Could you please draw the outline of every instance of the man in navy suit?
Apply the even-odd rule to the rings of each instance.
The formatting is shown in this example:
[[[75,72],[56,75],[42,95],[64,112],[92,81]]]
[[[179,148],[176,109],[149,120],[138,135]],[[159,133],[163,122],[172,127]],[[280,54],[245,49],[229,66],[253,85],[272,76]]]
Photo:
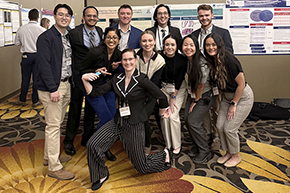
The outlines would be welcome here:
[[[119,7],[118,12],[119,22],[117,25],[111,26],[118,29],[119,29],[121,34],[121,38],[119,44],[119,50],[121,51],[127,48],[132,48],[136,49],[137,48],[141,48],[141,46],[139,40],[140,35],[142,32],[141,30],[137,28],[130,25],[131,19],[132,21],[133,12],[131,6],[127,4],[124,4]]]
[[[71,87],[71,98],[67,124],[66,131],[66,135],[64,141],[64,147],[66,154],[70,155],[74,155],[76,151],[73,145],[74,139],[78,131],[81,113],[83,100],[83,95],[84,91],[80,72],[81,65],[84,58],[91,47],[98,46],[101,40],[103,35],[103,31],[100,27],[96,26],[98,19],[98,10],[93,6],[87,6],[83,11],[83,18],[84,24],[79,25],[74,29],[70,31],[70,39],[73,57],[73,77]],[[93,108],[88,101],[85,101],[84,116],[84,132],[82,136],[81,145],[85,146],[87,141],[91,137],[94,132],[94,124],[95,112]],[[90,38],[93,34],[94,44],[92,43]]]
[[[170,10],[168,6],[163,4],[159,4],[156,8],[153,15],[153,18],[155,22],[153,27],[146,29],[151,31],[155,34],[156,38],[156,49],[159,51],[163,49],[163,38],[170,34],[175,36],[178,38],[179,42],[179,48],[182,39],[181,34],[179,28],[171,26],[170,20],[171,14]]]
[[[201,24],[201,28],[198,29],[191,33],[196,37],[197,37],[199,42],[200,48],[203,54],[203,41],[208,34],[212,33],[216,33],[220,35],[224,41],[225,47],[229,52],[233,53],[232,39],[231,38],[229,31],[226,29],[218,27],[212,24],[212,19],[214,16],[213,12],[213,8],[209,5],[203,4],[197,8],[198,12],[198,18]]]

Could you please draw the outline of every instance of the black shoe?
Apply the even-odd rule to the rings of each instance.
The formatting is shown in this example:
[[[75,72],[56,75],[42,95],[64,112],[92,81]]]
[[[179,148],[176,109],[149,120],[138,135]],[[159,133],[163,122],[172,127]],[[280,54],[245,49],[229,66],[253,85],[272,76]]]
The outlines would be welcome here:
[[[179,153],[175,154],[176,153],[172,152],[173,155],[173,159],[177,158],[181,155],[182,151],[182,147],[181,146]]]
[[[108,174],[106,179],[101,183],[100,184],[100,180],[97,181],[92,184],[91,189],[94,190],[98,190],[100,187],[101,189],[101,187],[105,181],[107,181],[109,177],[109,174]]]
[[[112,154],[110,150],[109,150],[105,152],[105,157],[106,155],[107,160],[111,161],[115,161],[116,159],[116,157]]]
[[[196,157],[192,159],[193,162],[197,164],[201,164],[205,162],[208,162],[212,157],[212,156],[211,152],[207,152],[209,153],[199,153]]]
[[[193,158],[197,156],[198,155],[198,151],[197,147],[194,146],[189,150],[188,155],[189,157]]]
[[[172,160],[173,155],[171,154],[173,154],[167,147],[167,149],[169,153],[169,162],[165,162],[164,170],[167,170],[171,168],[172,163],[171,159]]]
[[[67,155],[71,155],[72,156],[76,154],[76,151],[73,145],[74,144],[66,143],[68,144],[64,144],[64,148],[65,152]]]

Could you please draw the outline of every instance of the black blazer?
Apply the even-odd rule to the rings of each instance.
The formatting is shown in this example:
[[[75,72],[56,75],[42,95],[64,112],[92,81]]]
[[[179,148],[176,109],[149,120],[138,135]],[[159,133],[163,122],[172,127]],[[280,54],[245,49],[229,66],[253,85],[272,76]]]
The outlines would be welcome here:
[[[220,35],[224,42],[226,50],[227,50],[231,53],[233,53],[232,39],[231,38],[229,31],[226,29],[218,27],[214,25],[213,24],[212,33],[216,33]],[[199,29],[198,29],[191,33],[196,37],[197,39],[201,31],[200,27]]]
[[[37,50],[37,60],[36,64],[37,68],[36,74],[37,80],[37,89],[43,91],[47,91],[51,93],[57,91],[61,80],[62,67],[63,47],[61,36],[60,32],[53,26],[44,32],[39,36],[36,44]]]
[[[86,55],[81,65],[80,70],[81,75],[85,73],[94,72],[98,69],[103,67],[107,67],[108,72],[112,73],[112,75],[101,76],[97,79],[91,82],[92,86],[99,86],[105,82],[109,81],[112,77],[115,74],[121,71],[122,71],[122,69],[121,65],[115,70],[113,70],[111,66],[112,62],[117,62],[121,61],[121,51],[116,47],[109,61],[108,58],[108,54],[106,45],[103,43],[97,47],[95,47],[89,50],[89,51]],[[83,84],[81,88],[85,93],[85,90],[83,86]]]
[[[82,24],[69,31],[70,35],[70,41],[72,50],[73,60],[73,80],[76,86],[80,88],[83,88],[82,80],[81,79],[81,75],[80,71],[82,63],[85,57],[89,50],[84,44],[83,32],[84,24]],[[97,31],[101,41],[102,41],[103,34],[103,30],[99,27],[97,26],[95,27]]]
[[[171,26],[168,26],[169,30],[169,34],[173,35],[177,37],[179,42],[178,44],[179,46],[178,45],[179,50],[181,48],[181,44],[182,38],[179,28]],[[155,35],[156,37],[156,32],[158,28],[158,27],[153,26],[153,27],[145,29],[148,30],[152,31]]]
[[[121,99],[121,105],[125,100],[129,105],[131,114],[128,119],[129,124],[134,124],[144,122],[148,119],[146,111],[146,104],[144,103],[146,98],[145,93],[146,91],[150,92],[153,97],[159,100],[159,108],[167,108],[168,106],[167,98],[159,88],[155,84],[151,82],[145,74],[141,73],[136,69],[135,69],[130,82],[128,86],[127,90],[125,90],[125,73],[117,74],[107,83],[103,85],[98,87],[94,87],[89,95],[94,97],[102,95],[107,93],[113,90],[119,103]],[[117,122],[120,116],[119,111],[118,110],[115,116],[115,121]]]

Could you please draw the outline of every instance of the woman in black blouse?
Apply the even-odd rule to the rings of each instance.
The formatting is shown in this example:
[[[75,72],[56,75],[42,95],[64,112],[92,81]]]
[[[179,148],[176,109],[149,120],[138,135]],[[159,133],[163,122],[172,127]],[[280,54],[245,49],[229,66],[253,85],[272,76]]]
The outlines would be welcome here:
[[[109,175],[108,167],[105,166],[104,152],[119,139],[121,140],[128,156],[136,170],[141,173],[154,172],[159,172],[171,168],[170,153],[168,149],[157,153],[146,156],[144,152],[145,138],[144,122],[147,120],[146,108],[144,102],[146,97],[144,92],[149,92],[154,97],[159,100],[160,109],[159,114],[165,118],[169,117],[169,112],[168,103],[165,95],[161,92],[159,88],[150,81],[147,76],[141,73],[135,68],[137,57],[133,49],[129,48],[122,51],[122,64],[126,72],[114,76],[108,83],[98,87],[93,87],[89,82],[93,81],[104,75],[108,74],[105,68],[98,69],[103,75],[98,76],[94,73],[83,74],[82,78],[87,94],[94,97],[99,96],[111,91],[115,92],[118,102],[118,110],[115,116],[115,118],[104,125],[91,137],[87,144],[88,163],[92,185],[92,190],[96,190],[100,188],[104,182],[108,179]]]
[[[181,152],[181,124],[180,119],[179,112],[182,106],[186,92],[186,84],[184,80],[187,67],[187,63],[186,58],[182,55],[178,53],[178,38],[172,35],[169,35],[164,38],[163,42],[164,48],[160,55],[165,59],[165,66],[162,73],[161,78],[161,85],[163,93],[166,95],[169,102],[171,113],[168,119],[161,119],[161,125],[162,131],[164,138],[166,147],[173,150],[173,155],[179,156]]]
[[[217,159],[217,163],[223,164],[227,167],[235,167],[241,160],[241,156],[239,155],[240,145],[238,131],[239,128],[250,112],[254,101],[253,93],[249,85],[246,83],[244,73],[241,65],[237,58],[232,54],[225,50],[225,47],[222,39],[217,33],[212,33],[207,36],[204,41],[204,53],[210,65],[211,70],[210,75],[213,82],[222,92],[222,100],[219,109],[217,121],[217,128],[218,128],[221,141],[221,149],[227,153],[223,156]]]

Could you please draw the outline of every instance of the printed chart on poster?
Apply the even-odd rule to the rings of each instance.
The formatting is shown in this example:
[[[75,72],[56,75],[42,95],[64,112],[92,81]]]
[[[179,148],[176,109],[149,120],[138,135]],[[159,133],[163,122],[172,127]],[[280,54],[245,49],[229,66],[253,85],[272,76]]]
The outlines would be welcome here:
[[[20,25],[19,12],[19,8],[17,3],[8,2],[2,1],[0,1],[0,47],[11,45],[13,45],[15,36],[18,29]]]
[[[227,25],[231,34],[235,54],[290,54],[290,0],[249,0],[245,1],[227,0],[225,15]]]

